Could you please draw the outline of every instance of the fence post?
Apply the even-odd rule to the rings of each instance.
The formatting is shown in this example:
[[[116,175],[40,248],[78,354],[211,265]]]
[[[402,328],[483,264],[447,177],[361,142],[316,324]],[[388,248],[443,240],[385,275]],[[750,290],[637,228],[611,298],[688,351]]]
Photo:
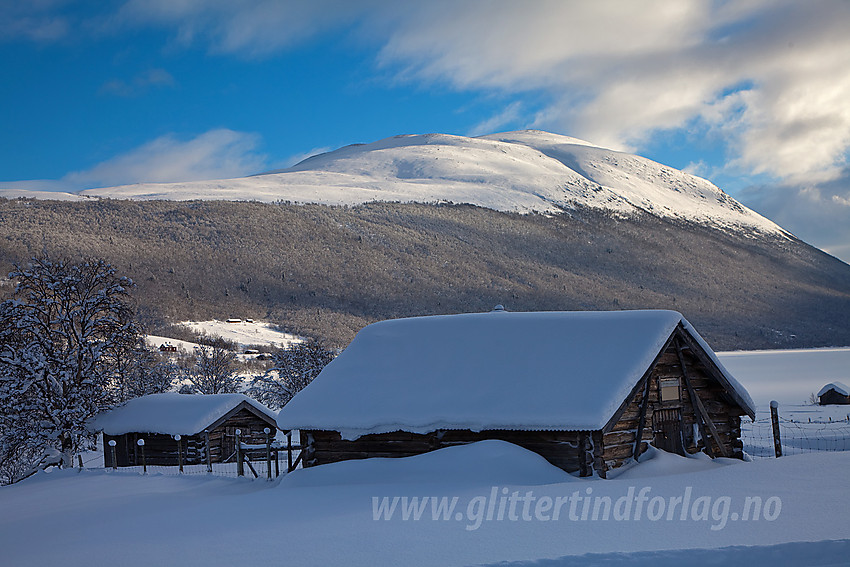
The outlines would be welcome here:
[[[208,430],[204,430],[205,440],[206,460],[207,468],[207,472],[212,474],[211,450],[209,432]]]
[[[267,427],[263,430],[266,435],[266,451],[267,471],[267,475],[268,481],[272,479],[271,451],[271,429]]]
[[[144,439],[138,439],[137,444],[140,447],[141,451],[141,455],[143,467],[143,474],[146,474],[146,466],[145,447],[145,443]]]
[[[178,458],[179,472],[183,474],[183,461],[181,447],[181,436],[178,434],[173,436],[177,443]]]
[[[115,450],[116,445],[116,441],[114,439],[110,439],[108,443],[111,449],[112,463],[112,468],[117,471],[116,449]]]
[[[778,410],[778,404],[775,400],[770,402],[771,417],[774,441],[775,454],[776,458],[782,457],[782,452],[781,443]]]
[[[286,432],[287,442],[287,457],[288,463],[287,472],[291,472],[293,467],[292,451],[291,444],[291,431]]]
[[[79,453],[77,456],[78,457],[78,461],[80,472],[83,468],[83,464],[82,457]]]
[[[244,466],[242,461],[241,438],[241,430],[236,428],[235,432],[236,450],[237,472],[237,476],[244,476]]]

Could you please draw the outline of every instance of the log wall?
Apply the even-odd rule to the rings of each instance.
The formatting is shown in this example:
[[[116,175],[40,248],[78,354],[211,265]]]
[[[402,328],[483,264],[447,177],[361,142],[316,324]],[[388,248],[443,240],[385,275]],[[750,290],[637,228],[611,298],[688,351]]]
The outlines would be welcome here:
[[[137,444],[138,439],[145,439],[145,458],[147,465],[175,466],[179,464],[177,441],[171,435],[153,433],[135,432],[117,436],[104,435],[105,467],[112,467],[111,449],[108,444],[109,440],[116,440],[116,452],[117,466],[142,466],[141,448]],[[222,462],[232,457],[235,451],[235,430],[240,429],[242,443],[258,445],[266,443],[266,435],[263,430],[267,427],[271,429],[272,437],[277,429],[247,410],[241,410],[214,429],[209,431],[211,462]],[[180,442],[184,465],[206,464],[206,447],[205,434],[202,432],[195,435],[183,435]]]
[[[706,450],[706,445],[710,444],[715,457],[721,454],[714,443],[702,435],[698,423],[697,411],[684,381],[682,368],[674,340],[660,357],[649,377],[650,382],[647,400],[646,413],[639,454],[645,452],[648,445],[652,443],[655,435],[652,416],[656,408],[671,407],[678,405],[660,402],[659,380],[663,378],[676,378],[680,381],[681,393],[681,408],[683,427],[684,450],[691,454]],[[741,417],[746,412],[730,399],[719,382],[711,376],[709,371],[688,348],[684,347],[682,353],[685,364],[685,369],[694,392],[698,396],[716,429],[719,437],[718,441],[724,445],[729,455],[736,458],[743,458],[743,445],[740,438]],[[606,471],[620,467],[631,459],[634,451],[641,408],[645,391],[641,388],[634,396],[619,419],[609,431],[603,434],[603,462]]]
[[[840,393],[833,389],[832,388],[819,397],[819,405],[827,405],[836,404],[843,405],[850,404],[850,396],[846,396]]]
[[[587,476],[593,473],[595,460],[601,462],[601,432],[488,430],[477,432],[466,430],[441,430],[424,434],[418,434],[401,431],[363,436],[355,440],[343,440],[338,431],[306,430],[301,432],[301,444],[305,449],[305,466],[313,466],[346,460],[376,457],[402,457],[411,456],[447,447],[494,439],[513,443],[539,454],[552,464],[568,472]]]
[[[584,476],[595,473],[604,478],[608,472],[631,461],[635,453],[636,439],[640,438],[638,455],[642,454],[654,440],[653,415],[658,408],[677,409],[681,412],[682,450],[691,454],[704,451],[715,456],[721,456],[720,444],[730,457],[743,458],[743,445],[741,441],[741,416],[747,414],[731,397],[712,373],[689,348],[689,342],[674,334],[648,376],[649,386],[647,391],[645,381],[639,386],[615,423],[603,431],[529,431],[491,430],[476,432],[465,430],[444,430],[421,434],[399,431],[390,433],[367,435],[352,441],[343,440],[337,431],[301,431],[301,445],[305,448],[304,465],[311,466],[347,460],[374,457],[402,457],[415,455],[445,447],[490,439],[503,440],[536,452],[561,469]],[[677,378],[680,386],[679,401],[661,402],[658,382],[664,378]],[[700,426],[700,411],[691,396],[684,378],[685,374],[717,434],[716,440],[707,425]],[[644,414],[643,429],[639,432],[642,410]]]

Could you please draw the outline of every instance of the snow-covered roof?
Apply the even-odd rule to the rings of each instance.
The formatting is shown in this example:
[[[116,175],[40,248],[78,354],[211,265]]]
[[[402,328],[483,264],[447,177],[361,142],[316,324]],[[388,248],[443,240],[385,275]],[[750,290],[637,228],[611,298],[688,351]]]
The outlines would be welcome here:
[[[825,385],[818,393],[817,396],[821,396],[830,390],[834,390],[838,393],[845,396],[850,396],[850,387],[849,387],[841,382],[836,381]]]
[[[90,422],[89,429],[96,431],[102,431],[108,435],[121,435],[132,432],[157,433],[175,435],[193,435],[201,432],[241,404],[245,402],[274,421],[275,412],[262,404],[242,394],[189,395],[173,393],[163,393],[144,396],[130,400],[123,405],[98,415]]]
[[[409,318],[379,322],[363,328],[348,347],[317,378],[281,410],[277,424],[284,429],[339,430],[347,440],[366,434],[402,430],[422,433],[440,429],[601,430],[643,376],[680,323],[708,354],[750,414],[755,406],[744,388],[727,372],[690,324],[677,311],[643,311],[514,313],[498,312]]]

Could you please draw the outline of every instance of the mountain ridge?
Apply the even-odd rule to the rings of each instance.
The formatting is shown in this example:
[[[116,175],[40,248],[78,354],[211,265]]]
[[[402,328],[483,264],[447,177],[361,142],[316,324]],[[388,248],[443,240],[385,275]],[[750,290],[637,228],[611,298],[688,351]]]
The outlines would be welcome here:
[[[66,200],[0,199],[0,263],[4,272],[36,255],[103,258],[137,282],[139,311],[155,330],[171,321],[249,317],[277,322],[295,334],[318,338],[333,346],[344,347],[362,325],[387,318],[489,310],[499,302],[516,311],[651,309],[674,309],[686,316],[715,349],[783,348],[850,345],[850,266],[809,245],[734,200],[710,182],[641,157],[602,148],[581,140],[537,131],[519,131],[472,138],[439,134],[398,136],[313,156],[286,170],[237,179],[165,184],[142,184],[90,191]]]
[[[308,158],[289,168],[235,179],[168,183],[145,183],[81,191],[80,196],[149,200],[237,200],[345,205],[353,206],[376,201],[388,202],[455,203],[470,204],[503,212],[556,213],[573,210],[580,205],[623,215],[645,212],[661,218],[675,218],[722,229],[789,236],[789,232],[739,203],[709,181],[635,155],[609,150],[575,138],[533,130],[486,135],[474,138],[444,134],[401,135],[366,144],[351,145]]]

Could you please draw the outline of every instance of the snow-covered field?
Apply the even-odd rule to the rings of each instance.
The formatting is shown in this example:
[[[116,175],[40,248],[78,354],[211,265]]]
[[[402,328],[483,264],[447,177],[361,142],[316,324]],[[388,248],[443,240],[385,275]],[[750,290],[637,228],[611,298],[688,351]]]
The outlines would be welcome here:
[[[213,320],[201,322],[182,321],[181,325],[200,333],[213,337],[217,336],[237,344],[241,351],[250,345],[257,346],[267,346],[277,348],[284,348],[305,340],[301,337],[280,331],[272,324],[250,320],[235,322]],[[157,349],[166,343],[175,346],[179,352],[191,354],[199,344],[158,335],[146,335],[146,342],[152,348]],[[240,359],[245,360],[244,356],[240,354]]]
[[[247,320],[240,320],[233,322],[214,320],[213,321],[195,322],[188,321],[181,324],[197,332],[212,336],[218,336],[238,344],[243,347],[250,345],[264,345],[282,348],[304,340],[298,336],[282,332],[272,324]]]
[[[94,470],[44,473],[0,491],[0,558],[7,565],[229,565],[250,563],[308,565],[697,565],[848,565],[850,554],[850,484],[847,480],[850,452],[818,452],[747,462],[652,453],[611,480],[577,479],[562,472],[532,453],[505,443],[494,441],[443,450],[406,459],[377,459],[341,463],[299,471],[273,482],[186,475],[180,477]],[[721,359],[752,392],[760,411],[772,397],[800,417],[836,418],[827,410],[799,404],[824,383],[845,378],[848,348],[791,353],[723,354]],[[803,359],[808,377],[798,379],[791,368]],[[734,371],[734,358],[749,359],[749,370]]]
[[[778,401],[780,406],[805,404],[812,393],[817,393],[826,384],[838,380],[847,382],[850,378],[850,348],[825,348],[821,349],[722,352],[717,354],[722,363],[747,389],[757,404],[767,404],[772,400]]]
[[[530,564],[556,565],[669,564],[826,565],[844,565],[850,549],[850,510],[847,506],[849,453],[817,453],[747,463],[724,460],[687,459],[659,453],[613,480],[579,480],[560,472],[534,454],[498,441],[448,449],[408,459],[349,462],[295,472],[277,482],[197,476],[147,476],[99,471],[44,474],[0,491],[0,541],[5,565],[120,565],[124,566],[269,564],[374,566]]]
[[[747,388],[757,405],[757,421],[753,423],[746,419],[742,421],[742,434],[746,451],[754,457],[770,457],[774,456],[773,437],[769,406],[772,399],[777,401],[781,426],[783,451],[786,456],[811,451],[850,451],[850,406],[818,406],[809,404],[810,395],[817,393],[826,384],[850,376],[850,348],[826,348],[820,349],[769,351],[745,351],[718,353],[718,357],[726,368]]]

